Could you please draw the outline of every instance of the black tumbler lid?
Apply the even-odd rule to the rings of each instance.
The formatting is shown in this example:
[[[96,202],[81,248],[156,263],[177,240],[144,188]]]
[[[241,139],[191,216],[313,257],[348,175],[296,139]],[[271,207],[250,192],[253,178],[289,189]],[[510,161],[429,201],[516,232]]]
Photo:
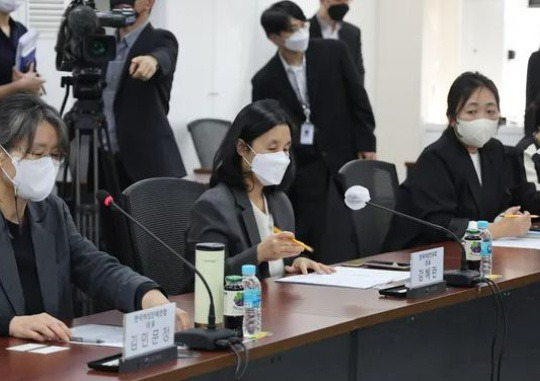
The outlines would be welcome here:
[[[225,245],[221,243],[200,243],[196,244],[196,250],[207,251],[222,251],[225,249]]]

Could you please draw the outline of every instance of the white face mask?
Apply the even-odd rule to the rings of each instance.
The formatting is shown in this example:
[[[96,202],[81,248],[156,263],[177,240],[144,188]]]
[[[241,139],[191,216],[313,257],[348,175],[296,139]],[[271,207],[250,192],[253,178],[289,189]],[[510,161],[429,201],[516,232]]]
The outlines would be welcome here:
[[[290,159],[284,151],[281,151],[273,153],[258,154],[248,146],[255,154],[255,156],[250,164],[244,157],[244,159],[251,167],[251,169],[263,186],[267,186],[280,185],[288,166],[290,163]]]
[[[492,138],[496,136],[498,125],[498,120],[494,120],[481,118],[470,121],[466,121],[458,119],[456,131],[458,137],[464,144],[478,148],[482,147]]]
[[[10,179],[14,186],[16,196],[29,201],[38,202],[44,200],[51,192],[54,186],[59,170],[60,164],[57,160],[53,160],[50,156],[35,160],[14,158],[5,151],[11,159],[16,171],[15,177],[12,180],[2,167],[2,172]]]
[[[308,28],[301,28],[293,33],[290,37],[285,40],[284,46],[288,49],[292,51],[299,52],[304,52],[308,49],[309,41],[310,36]]]
[[[11,13],[16,10],[22,5],[23,1],[24,0],[0,0],[0,12],[3,13],[7,14]]]

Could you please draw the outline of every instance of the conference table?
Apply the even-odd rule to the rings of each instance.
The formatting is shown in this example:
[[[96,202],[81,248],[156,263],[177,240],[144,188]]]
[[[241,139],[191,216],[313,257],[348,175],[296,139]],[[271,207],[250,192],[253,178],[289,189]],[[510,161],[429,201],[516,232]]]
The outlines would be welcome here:
[[[250,358],[245,380],[488,380],[490,373],[490,350],[495,327],[495,309],[489,288],[485,286],[466,289],[448,288],[444,293],[413,300],[380,297],[377,290],[369,290],[277,283],[272,279],[263,280],[263,329],[272,335],[247,344]],[[15,338],[1,338],[0,343],[0,380],[7,380],[207,380],[231,380],[237,357],[228,352],[195,352],[196,357],[181,359],[149,368],[135,373],[118,374],[93,371],[86,366],[87,362],[118,353],[120,349],[86,345],[65,344],[69,350],[48,355],[11,352],[4,348],[26,342]],[[494,273],[502,276],[497,281],[508,309],[508,333],[501,373],[503,380],[539,380],[540,374],[540,252],[536,250],[503,248],[497,247],[494,251]],[[116,310],[74,319],[73,325],[93,323],[120,324],[122,315]],[[454,243],[443,243],[445,250],[445,269],[459,267],[459,252]],[[407,262],[411,250],[383,254],[368,258]],[[170,298],[183,309],[193,313],[193,293]]]

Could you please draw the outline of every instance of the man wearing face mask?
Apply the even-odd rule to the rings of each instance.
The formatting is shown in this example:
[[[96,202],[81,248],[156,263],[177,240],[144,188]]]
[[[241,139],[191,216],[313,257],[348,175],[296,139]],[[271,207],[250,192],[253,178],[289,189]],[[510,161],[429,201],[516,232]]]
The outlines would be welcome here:
[[[120,185],[123,189],[135,182],[149,177],[182,177],[186,174],[178,147],[172,130],[167,118],[170,96],[178,52],[178,43],[173,34],[168,31],[154,28],[148,20],[155,0],[110,0],[111,9],[120,8],[132,8],[138,13],[135,24],[118,30],[117,57],[108,64],[106,75],[107,86],[103,93],[104,113],[106,117]]]
[[[30,92],[39,94],[45,81],[35,72],[35,63],[31,63],[24,73],[14,67],[15,63],[17,47],[19,40],[27,31],[26,27],[22,24],[12,19],[10,14],[15,11],[23,4],[23,0],[0,0],[0,99],[12,94],[20,92]]]
[[[37,341],[69,341],[72,331],[62,322],[73,318],[72,284],[105,305],[125,312],[162,305],[169,302],[156,283],[119,264],[115,258],[99,250],[77,231],[66,204],[59,198],[51,194],[58,171],[68,146],[68,137],[64,122],[56,111],[36,96],[28,94],[15,94],[0,100],[0,255],[2,264],[0,268],[0,336],[10,336]],[[177,320],[180,328],[189,328],[189,318],[185,312],[177,309]]]
[[[309,40],[309,25],[303,12],[296,4],[290,1],[281,1],[273,5],[262,14],[261,23],[269,40],[277,46],[277,53],[252,79],[252,100],[277,99],[291,117],[300,132],[293,141],[293,150],[298,162],[297,175],[289,194],[295,210],[298,236],[303,240],[313,243],[317,254],[317,259],[326,263],[334,263],[348,258],[337,257],[335,247],[330,242],[350,243],[352,234],[349,213],[343,205],[336,182],[337,171],[347,162],[359,158],[376,159],[375,123],[367,95],[345,45],[341,41],[317,39]],[[354,255],[356,249],[348,248],[339,252]],[[340,233],[344,238],[337,238]]]
[[[346,44],[358,69],[362,84],[364,85],[365,72],[362,55],[361,32],[359,28],[343,20],[349,9],[349,4],[352,0],[320,0],[320,7],[316,15],[310,19],[310,34],[311,38],[339,39]]]

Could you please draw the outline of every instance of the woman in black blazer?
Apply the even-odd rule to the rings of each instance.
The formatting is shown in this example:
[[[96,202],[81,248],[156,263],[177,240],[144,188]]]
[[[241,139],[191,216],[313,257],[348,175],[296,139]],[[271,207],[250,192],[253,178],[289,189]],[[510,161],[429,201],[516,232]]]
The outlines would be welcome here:
[[[123,311],[129,311],[170,303],[159,290],[157,284],[122,265],[113,257],[99,250],[90,242],[78,233],[65,203],[57,197],[51,194],[60,165],[68,145],[65,126],[57,111],[37,97],[26,93],[7,97],[0,101],[0,336],[12,336],[39,341],[53,340],[68,341],[71,335],[70,330],[62,321],[73,318],[72,283],[89,295]],[[189,327],[189,319],[184,311],[176,310],[179,324],[183,329]]]
[[[298,272],[307,273],[310,269],[324,273],[333,272],[331,268],[299,255],[303,252],[304,248],[294,242],[294,214],[290,201],[282,190],[288,186],[294,177],[294,165],[290,156],[292,124],[278,102],[273,100],[262,100],[246,106],[239,114],[224,139],[215,157],[214,168],[210,184],[211,188],[200,197],[192,211],[190,228],[188,232],[188,255],[193,262],[195,245],[200,242],[220,242],[227,246],[226,274],[240,274],[242,264],[251,264],[258,265],[258,276],[264,277],[281,275],[285,272]],[[284,232],[274,233],[273,227],[278,228]]]
[[[481,74],[468,72],[456,78],[449,92],[447,114],[449,125],[440,138],[423,151],[406,181],[401,185],[396,208],[400,211],[447,228],[459,237],[463,236],[470,220],[482,220],[493,221],[488,228],[494,238],[525,235],[530,228],[531,218],[528,211],[520,212],[521,208],[537,214],[540,210],[540,203],[533,189],[527,183],[515,184],[512,178],[510,166],[502,143],[494,138],[497,131],[500,112],[498,91],[493,82]],[[386,240],[386,249],[393,250],[450,239],[437,231],[419,226],[395,216]],[[515,214],[517,218],[497,218],[502,214]]]

